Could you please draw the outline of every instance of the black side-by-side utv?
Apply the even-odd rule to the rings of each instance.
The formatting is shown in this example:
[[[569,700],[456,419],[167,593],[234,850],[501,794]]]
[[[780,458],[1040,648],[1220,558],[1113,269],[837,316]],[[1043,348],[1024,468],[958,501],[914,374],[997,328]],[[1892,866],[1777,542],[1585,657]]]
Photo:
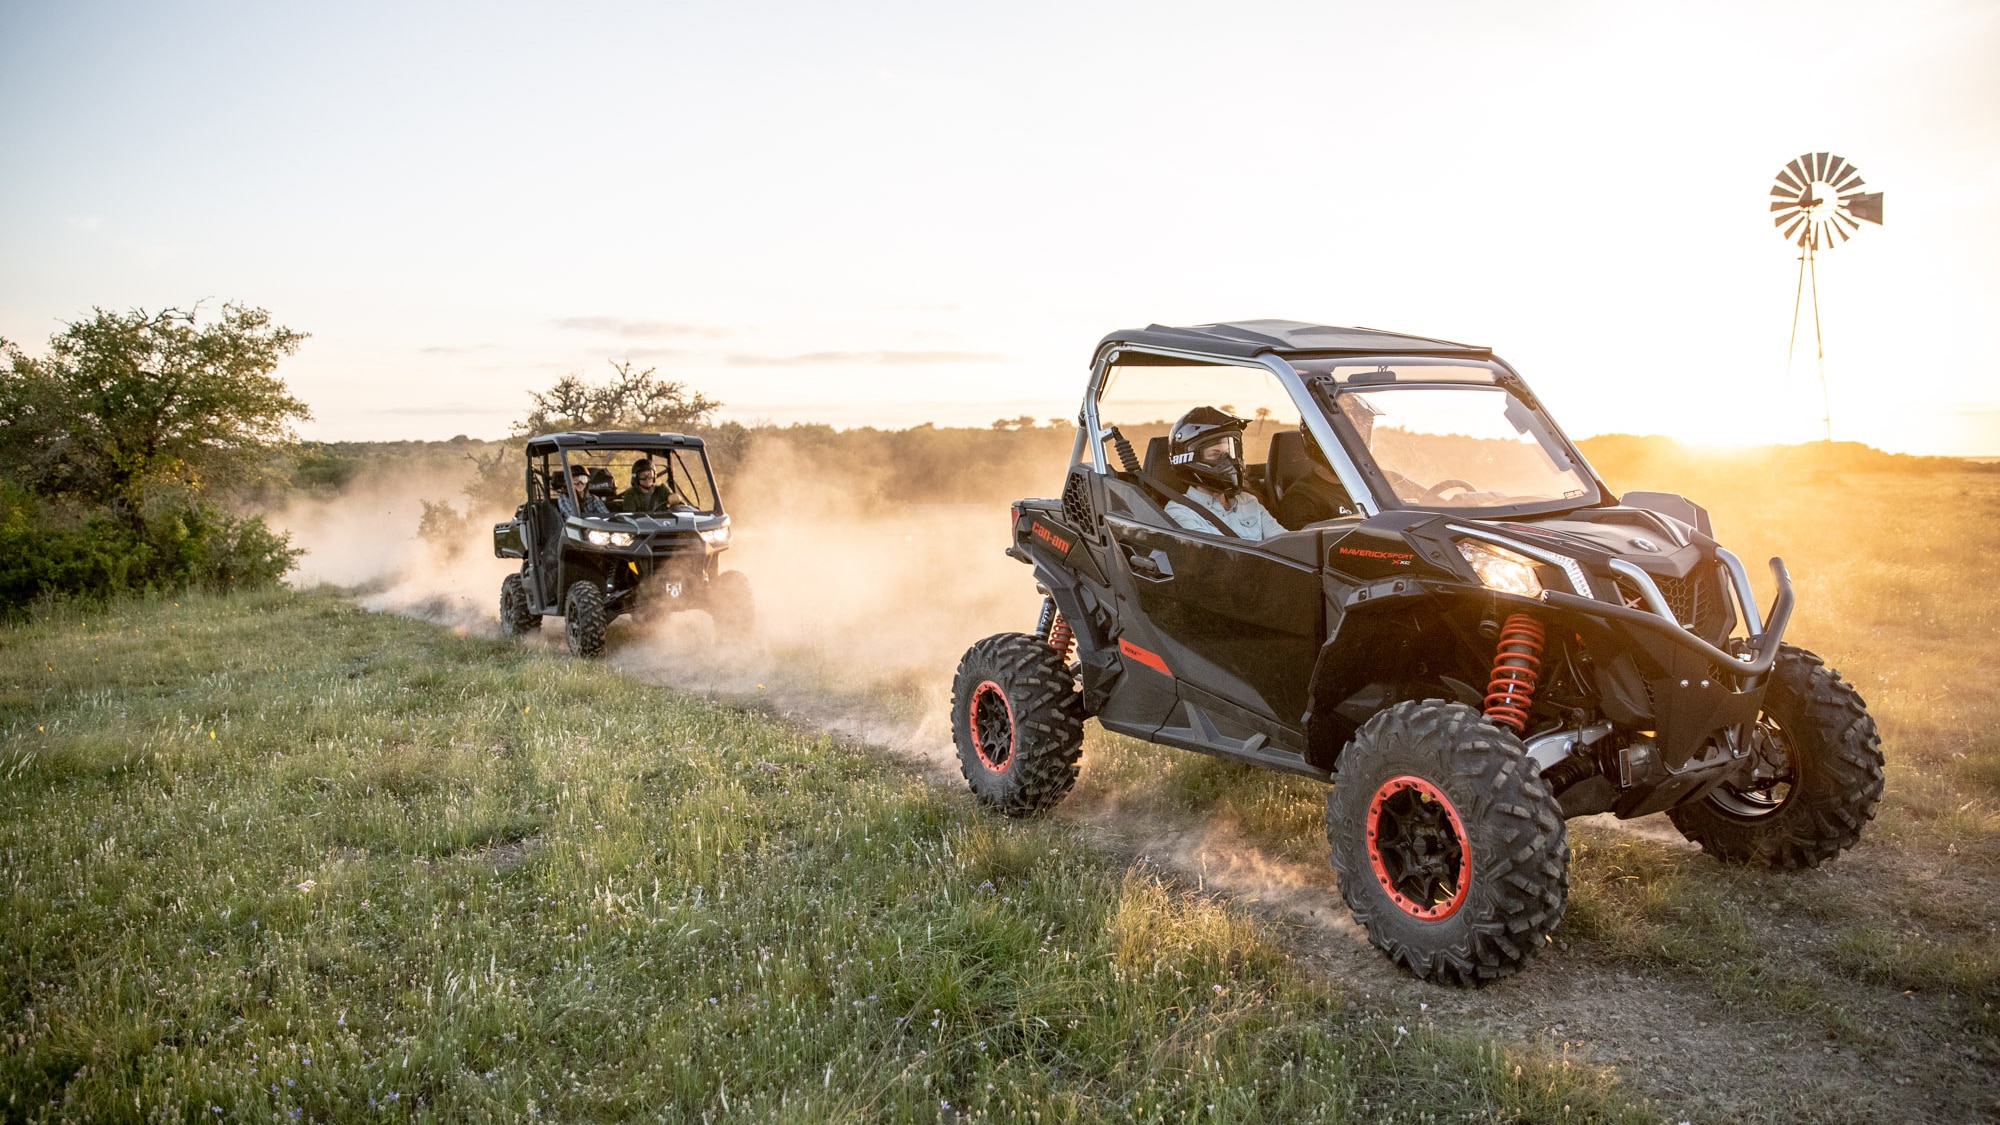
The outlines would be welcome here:
[[[521,559],[520,571],[503,579],[499,608],[503,633],[520,636],[539,628],[544,615],[562,615],[570,652],[591,658],[603,654],[607,624],[621,614],[645,615],[694,608],[707,610],[724,633],[744,632],[753,624],[754,606],[748,581],[741,572],[719,570],[720,555],[730,544],[731,524],[719,497],[701,437],[631,432],[566,432],[534,437],[526,446],[525,499],[513,519],[493,526],[495,556]]]
[[[1812,653],[1782,642],[1795,597],[1782,561],[1770,560],[1776,597],[1762,613],[1743,565],[1714,539],[1706,511],[1676,495],[1610,492],[1513,368],[1485,348],[1379,331],[1256,321],[1114,332],[1098,345],[1062,496],[1015,503],[1011,556],[1031,565],[1046,602],[1035,632],[998,634],[974,644],[958,666],[950,715],[963,773],[979,801],[1013,816],[1049,809],[1074,785],[1086,717],[1112,732],[1329,782],[1325,824],[1344,901],[1378,947],[1419,978],[1473,985],[1512,974],[1540,949],[1564,914],[1568,881],[1565,818],[1607,812],[1626,819],[1664,811],[1684,834],[1720,860],[1811,867],[1856,843],[1884,788],[1879,737],[1860,695]],[[1247,452],[1211,458],[1216,477],[1192,472],[1211,433]]]

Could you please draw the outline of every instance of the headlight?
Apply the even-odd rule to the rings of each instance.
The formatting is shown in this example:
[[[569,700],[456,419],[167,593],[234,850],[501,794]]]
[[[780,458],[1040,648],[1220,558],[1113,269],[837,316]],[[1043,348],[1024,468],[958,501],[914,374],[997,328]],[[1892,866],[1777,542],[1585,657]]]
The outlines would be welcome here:
[[[598,546],[611,546],[624,547],[632,545],[634,538],[633,534],[621,531],[615,532],[610,532],[599,530],[587,530],[585,534],[586,539],[590,544]]]
[[[726,545],[730,539],[730,526],[725,524],[721,526],[703,530],[699,532],[701,538],[709,547],[720,547]]]
[[[1472,567],[1482,584],[1495,590],[1532,598],[1540,597],[1544,589],[1535,574],[1535,563],[1531,559],[1509,550],[1477,540],[1459,540],[1456,545],[1461,554]]]

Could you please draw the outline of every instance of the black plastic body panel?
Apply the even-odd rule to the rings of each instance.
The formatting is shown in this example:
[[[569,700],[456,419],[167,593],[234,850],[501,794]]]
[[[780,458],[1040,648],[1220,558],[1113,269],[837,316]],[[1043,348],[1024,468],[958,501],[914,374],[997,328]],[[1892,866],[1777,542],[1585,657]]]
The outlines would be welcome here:
[[[1636,817],[1699,796],[1741,767],[1724,734],[1756,719],[1767,672],[1789,614],[1792,591],[1779,565],[1780,598],[1762,637],[1729,641],[1736,617],[1706,619],[1702,637],[1631,603],[1609,562],[1622,559],[1666,584],[1721,569],[1702,528],[1664,513],[1608,506],[1509,521],[1406,509],[1329,522],[1255,544],[1173,526],[1139,484],[1077,465],[1065,485],[1065,499],[1017,503],[1013,555],[1028,562],[1076,634],[1078,669],[1087,709],[1106,729],[1164,744],[1325,780],[1334,778],[1340,752],[1363,721],[1401,699],[1443,698],[1481,705],[1501,623],[1516,613],[1533,617],[1547,633],[1545,686],[1560,680],[1561,698],[1531,720],[1542,730],[1606,717],[1640,752],[1618,785],[1597,777],[1575,806]],[[1483,586],[1458,547],[1468,534],[1455,526],[1513,540],[1529,552],[1546,593],[1532,598]],[[1591,589],[1581,597],[1568,592],[1579,568]],[[1549,552],[1575,561],[1569,570],[1544,557]]]

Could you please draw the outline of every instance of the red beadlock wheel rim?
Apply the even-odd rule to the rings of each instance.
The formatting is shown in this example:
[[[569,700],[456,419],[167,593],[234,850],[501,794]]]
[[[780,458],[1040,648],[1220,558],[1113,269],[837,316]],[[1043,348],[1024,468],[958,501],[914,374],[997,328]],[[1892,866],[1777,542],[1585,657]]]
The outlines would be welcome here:
[[[989,680],[980,683],[974,690],[967,714],[967,721],[971,740],[980,763],[990,772],[1003,773],[1011,763],[1016,745],[1016,728],[1010,701],[1005,692],[996,682]]]
[[[1452,916],[1466,900],[1471,884],[1472,858],[1463,824],[1451,800],[1438,787],[1419,777],[1404,774],[1382,783],[1371,800],[1366,819],[1368,853],[1374,876],[1391,901],[1411,918],[1435,922]]]

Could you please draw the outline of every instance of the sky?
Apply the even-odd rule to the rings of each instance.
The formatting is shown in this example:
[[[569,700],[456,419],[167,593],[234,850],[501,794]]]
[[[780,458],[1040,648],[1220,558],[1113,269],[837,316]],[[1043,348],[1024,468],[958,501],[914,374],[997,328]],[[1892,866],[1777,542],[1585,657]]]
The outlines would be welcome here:
[[[1845,155],[1885,197],[1885,221],[1817,260],[1832,436],[1904,452],[2000,455],[2000,362],[1988,346],[2000,287],[2000,3],[1968,3],[934,4],[35,4],[0,0],[0,335],[32,351],[89,310],[247,302],[312,337],[280,372],[314,411],[301,434],[323,440],[501,436],[526,411],[528,390],[628,359],[717,397],[734,420],[892,426],[1074,416],[1095,341],[1116,328],[1272,317],[1382,328],[1490,345],[1519,369],[1571,432],[1665,433],[1704,442],[1799,441],[1821,434],[1810,299],[1794,356],[1787,356],[1799,262],[1770,222],[1767,194],[1778,168],[1803,151]]]

